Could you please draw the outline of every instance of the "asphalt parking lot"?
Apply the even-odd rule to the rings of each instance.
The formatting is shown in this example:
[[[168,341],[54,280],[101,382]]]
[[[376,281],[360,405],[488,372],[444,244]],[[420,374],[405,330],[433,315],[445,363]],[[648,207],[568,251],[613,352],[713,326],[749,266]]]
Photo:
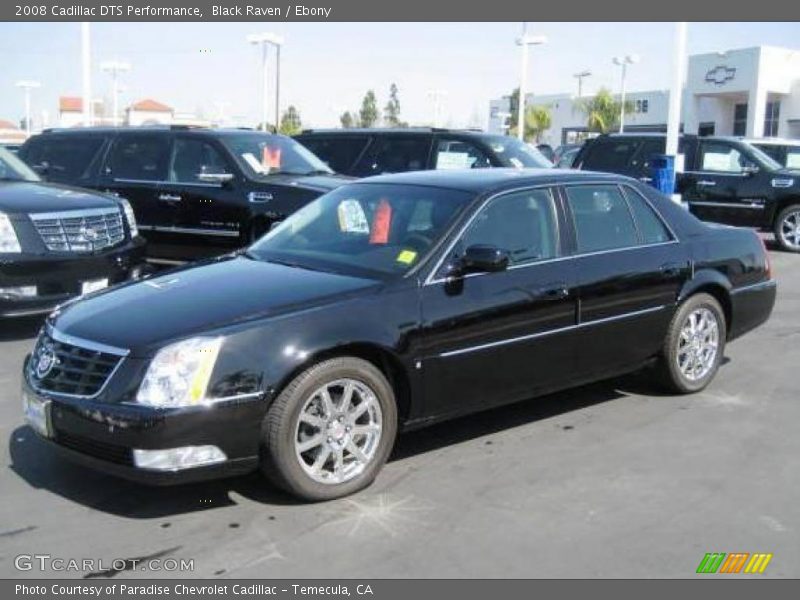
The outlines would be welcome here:
[[[5,441],[0,476],[0,577],[82,576],[99,577],[383,577],[691,577],[706,552],[768,552],[774,555],[763,577],[800,577],[800,399],[798,392],[800,331],[800,257],[772,251],[773,267],[780,284],[774,316],[766,325],[728,347],[726,361],[713,385],[699,396],[664,397],[643,374],[630,376],[462,419],[402,436],[387,467],[372,487],[352,498],[305,506],[270,488],[257,475],[211,483],[171,488],[146,488],[80,468],[52,457],[23,422],[19,394],[20,365],[40,324],[31,320],[0,323],[0,434]],[[152,557],[194,559],[194,573],[125,571],[64,573],[16,570],[14,557],[21,554],[48,554],[53,557],[104,560]]]

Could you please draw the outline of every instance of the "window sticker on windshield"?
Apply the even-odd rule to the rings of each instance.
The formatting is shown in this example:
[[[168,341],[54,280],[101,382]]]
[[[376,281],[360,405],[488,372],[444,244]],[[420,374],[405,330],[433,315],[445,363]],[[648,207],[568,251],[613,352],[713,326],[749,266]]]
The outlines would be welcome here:
[[[265,170],[280,169],[281,165],[281,152],[280,148],[276,148],[272,149],[266,146],[262,150],[262,164]]]
[[[514,167],[519,168],[523,168],[523,163],[518,158],[514,157],[510,157],[509,160],[513,165]]]
[[[340,230],[345,233],[356,233],[369,234],[369,227],[366,215],[360,203],[354,199],[347,199],[340,203],[337,210]]]
[[[725,171],[738,170],[738,165],[734,165],[733,162],[734,154],[729,152],[719,153],[706,152],[703,157],[703,162],[702,167],[704,170]]]
[[[409,265],[413,263],[417,256],[417,252],[410,250],[405,249],[400,252],[397,257],[396,261],[403,264]]]
[[[786,167],[792,169],[800,169],[800,153],[787,153]]]
[[[259,161],[252,153],[249,152],[242,154],[242,157],[253,170],[257,173],[263,173],[267,172],[263,165]]]
[[[391,225],[392,213],[392,209],[391,205],[386,199],[382,199],[378,205],[375,213],[371,235],[369,240],[370,244],[387,244],[389,240],[389,234]]]
[[[444,170],[451,169],[463,169],[470,168],[475,159],[467,153],[461,152],[451,152],[443,151],[438,153],[436,167],[436,169]]]

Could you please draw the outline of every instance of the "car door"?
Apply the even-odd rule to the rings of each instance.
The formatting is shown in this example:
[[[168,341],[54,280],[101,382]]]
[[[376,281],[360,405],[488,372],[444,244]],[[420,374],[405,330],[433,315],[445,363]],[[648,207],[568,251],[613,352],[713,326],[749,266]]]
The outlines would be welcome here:
[[[703,140],[698,143],[693,170],[687,173],[691,183],[684,188],[683,196],[693,214],[704,220],[734,225],[752,226],[760,225],[764,218],[766,205],[766,190],[770,189],[769,181],[764,181],[764,174],[759,172],[758,165],[737,145],[727,140]]]
[[[500,403],[524,399],[539,391],[556,387],[571,376],[574,350],[570,328],[576,322],[576,300],[572,293],[573,281],[569,261],[562,261],[561,221],[555,198],[550,188],[533,188],[503,194],[487,200],[465,227],[421,290],[424,349],[424,372],[426,412],[431,415],[466,412]],[[491,245],[508,252],[510,263],[505,271],[489,273],[472,273],[456,278],[447,278],[447,266],[461,257],[468,246]]]
[[[593,379],[631,368],[659,352],[678,292],[691,273],[688,253],[642,193],[630,186],[611,183],[588,183],[564,186],[563,191],[574,228],[574,263],[579,311],[580,338],[576,355],[576,378],[583,380]]]
[[[101,182],[102,188],[129,200],[136,216],[142,234],[149,240],[157,238],[154,234],[163,228],[170,228],[174,225],[179,207],[179,200],[163,192],[162,185],[166,179],[171,147],[171,141],[167,132],[132,131],[119,133],[113,142],[101,173]]]
[[[432,136],[426,135],[393,134],[391,135],[376,135],[369,147],[353,170],[352,174],[358,177],[363,177],[388,173],[395,173],[427,169],[431,150]]]
[[[174,138],[166,181],[161,186],[159,197],[163,203],[163,198],[169,196],[170,207],[174,210],[172,223],[176,243],[189,245],[202,244],[205,237],[212,245],[239,245],[240,229],[246,218],[246,202],[241,187],[241,181],[236,179],[234,167],[215,141],[195,135],[178,135]]]

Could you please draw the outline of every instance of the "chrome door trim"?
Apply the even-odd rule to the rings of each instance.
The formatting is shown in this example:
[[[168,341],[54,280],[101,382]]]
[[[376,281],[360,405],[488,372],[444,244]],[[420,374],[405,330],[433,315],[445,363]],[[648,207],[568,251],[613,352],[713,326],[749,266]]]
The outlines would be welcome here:
[[[580,329],[592,326],[631,318],[660,311],[667,308],[668,304],[653,307],[619,315],[594,320],[536,333],[496,341],[442,353],[438,354],[438,358],[445,358],[520,342],[532,340],[557,334]]]
[[[772,288],[777,286],[777,282],[773,279],[769,279],[764,281],[735,288],[731,289],[730,292],[732,294],[737,294],[742,292],[751,291],[756,291],[756,290]]]
[[[240,233],[237,231],[231,231],[196,228],[165,226],[141,225],[137,226],[140,230],[157,232],[162,233],[176,233],[213,236],[222,237],[239,237]]]
[[[735,208],[757,210],[761,210],[765,209],[765,204],[747,203],[733,203],[719,202],[697,201],[688,200],[688,205],[693,205],[714,207]]]

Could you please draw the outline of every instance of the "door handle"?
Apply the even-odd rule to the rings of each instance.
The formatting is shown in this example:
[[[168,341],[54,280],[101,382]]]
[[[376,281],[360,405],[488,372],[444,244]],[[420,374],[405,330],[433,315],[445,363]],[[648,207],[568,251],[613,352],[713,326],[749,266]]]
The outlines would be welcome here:
[[[662,277],[667,278],[671,278],[680,275],[681,271],[681,265],[676,263],[666,263],[660,266],[660,270]]]
[[[168,194],[164,193],[159,195],[159,200],[170,202],[179,202],[182,200],[181,196],[177,195]]]
[[[709,187],[711,187],[716,186],[716,182],[711,180],[698,180],[697,183],[698,186]]]
[[[560,300],[568,297],[570,293],[566,283],[552,283],[539,289],[537,295],[547,300]]]
[[[639,178],[640,181],[644,183],[652,183],[653,179],[652,177],[644,176],[643,176]]]

